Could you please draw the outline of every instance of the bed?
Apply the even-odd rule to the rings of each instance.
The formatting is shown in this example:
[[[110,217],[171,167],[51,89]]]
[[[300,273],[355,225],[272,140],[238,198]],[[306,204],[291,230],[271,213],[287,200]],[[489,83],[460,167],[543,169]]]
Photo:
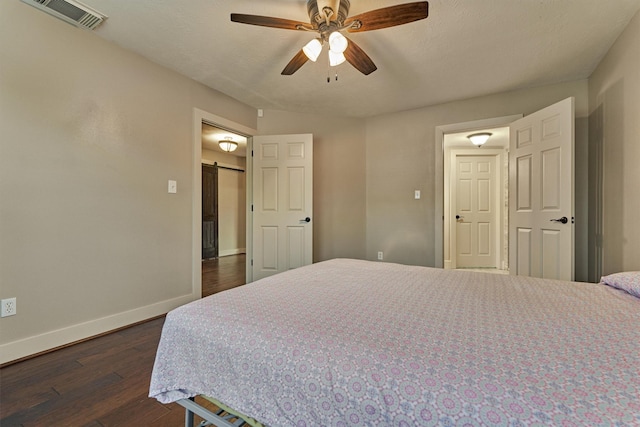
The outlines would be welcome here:
[[[613,276],[599,284],[560,281],[338,258],[296,269],[202,299],[173,310],[167,315],[156,357],[149,395],[163,403],[178,402],[186,408],[186,424],[191,423],[195,412],[217,426],[238,425],[246,422],[268,426],[402,426],[549,425],[568,426],[597,425],[640,426],[640,274]],[[215,413],[194,402],[194,396],[207,396],[223,409]]]

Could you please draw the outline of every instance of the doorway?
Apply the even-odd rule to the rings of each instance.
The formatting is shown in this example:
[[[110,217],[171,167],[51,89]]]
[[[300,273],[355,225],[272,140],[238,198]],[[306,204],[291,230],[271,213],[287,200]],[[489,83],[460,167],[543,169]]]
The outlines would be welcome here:
[[[444,135],[444,248],[446,255],[443,267],[453,269],[472,269],[490,272],[508,273],[508,165],[509,127],[483,128],[480,130],[492,135],[482,147],[475,147],[467,137],[476,130]]]
[[[488,154],[487,150],[492,149],[504,150],[509,145],[508,132],[503,134],[499,139],[507,140],[495,147],[491,147],[498,142],[498,138],[489,141],[481,148],[477,148],[471,144],[467,136],[473,133],[484,131],[494,131],[498,137],[498,130],[507,127],[512,122],[523,116],[519,114],[488,119],[437,126],[435,138],[436,178],[436,200],[441,201],[436,206],[436,217],[442,217],[442,222],[437,221],[435,227],[435,234],[436,242],[442,242],[435,245],[435,267],[446,268],[451,268],[450,233],[451,224],[456,214],[451,212],[449,187],[450,181],[450,161],[452,149],[461,149],[472,150],[472,153],[480,153],[484,152]],[[501,263],[497,265],[504,270],[509,267]],[[502,168],[505,180],[508,176]],[[508,243],[502,248],[502,252],[508,247]],[[506,254],[502,260],[508,260]],[[504,215],[505,221],[508,215]],[[498,226],[501,228],[507,224]],[[508,157],[505,153],[504,158]]]
[[[209,266],[203,269],[202,252],[202,164],[213,164],[216,160],[207,158],[207,153],[203,148],[203,143],[218,145],[217,141],[212,142],[204,137],[203,124],[211,126],[244,137],[243,144],[238,144],[238,153],[243,152],[243,160],[246,168],[243,174],[245,182],[251,182],[251,157],[245,157],[247,152],[251,152],[251,137],[256,134],[256,130],[219,116],[194,108],[193,113],[193,178],[192,241],[192,299],[200,299],[203,295],[203,279],[204,273],[209,273],[213,270]],[[251,197],[251,185],[244,185],[244,207],[239,209],[244,220],[245,236],[245,243],[237,248],[245,248],[243,252],[251,253],[250,203]],[[235,254],[237,262],[233,269],[241,271],[237,275],[241,284],[251,282],[251,271],[247,264],[245,254]],[[221,280],[225,273],[219,270],[216,274],[215,280]],[[228,161],[220,161],[219,164],[225,165]],[[225,270],[227,265],[219,266]],[[225,262],[232,257],[225,257]],[[238,164],[232,161],[231,166]],[[226,284],[229,279],[224,279]]]
[[[245,284],[246,256],[246,181],[245,177],[247,137],[240,134],[203,121],[202,126],[202,249],[202,297]],[[232,141],[231,150],[221,141]]]

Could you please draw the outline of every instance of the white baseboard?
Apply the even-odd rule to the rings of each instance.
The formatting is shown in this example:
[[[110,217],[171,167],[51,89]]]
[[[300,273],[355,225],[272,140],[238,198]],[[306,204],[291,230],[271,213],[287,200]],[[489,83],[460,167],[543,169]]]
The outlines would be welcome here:
[[[237,249],[220,250],[219,257],[221,257],[233,255],[242,254],[246,253],[246,248],[235,248]]]
[[[175,308],[197,299],[193,295],[189,294],[172,299],[101,318],[89,321],[15,341],[0,345],[0,364],[2,364],[16,360],[101,334],[158,316],[162,315]]]

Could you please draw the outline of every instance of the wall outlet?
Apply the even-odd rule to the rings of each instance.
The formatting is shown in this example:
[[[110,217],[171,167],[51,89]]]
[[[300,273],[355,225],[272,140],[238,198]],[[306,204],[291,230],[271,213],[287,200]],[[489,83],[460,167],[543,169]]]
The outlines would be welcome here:
[[[383,252],[381,251],[379,251],[377,255],[377,259],[379,260],[383,260]]]
[[[0,317],[5,317],[12,316],[17,314],[16,300],[15,296],[14,298],[2,299],[0,303]]]

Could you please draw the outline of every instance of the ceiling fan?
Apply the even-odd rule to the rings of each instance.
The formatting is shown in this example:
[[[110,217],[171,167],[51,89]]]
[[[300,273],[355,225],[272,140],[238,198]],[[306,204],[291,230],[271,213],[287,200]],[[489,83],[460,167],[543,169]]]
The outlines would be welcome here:
[[[301,31],[316,32],[318,36],[305,45],[291,60],[282,71],[281,75],[291,75],[299,69],[309,60],[316,61],[325,43],[329,44],[329,65],[334,66],[339,65],[345,60],[365,75],[369,75],[377,69],[370,57],[355,43],[343,35],[344,31],[350,33],[376,30],[400,25],[428,18],[428,1],[408,3],[373,10],[349,17],[350,0],[307,0],[307,7],[310,23],[280,18],[264,16],[232,13],[230,20],[234,22],[276,28]]]

